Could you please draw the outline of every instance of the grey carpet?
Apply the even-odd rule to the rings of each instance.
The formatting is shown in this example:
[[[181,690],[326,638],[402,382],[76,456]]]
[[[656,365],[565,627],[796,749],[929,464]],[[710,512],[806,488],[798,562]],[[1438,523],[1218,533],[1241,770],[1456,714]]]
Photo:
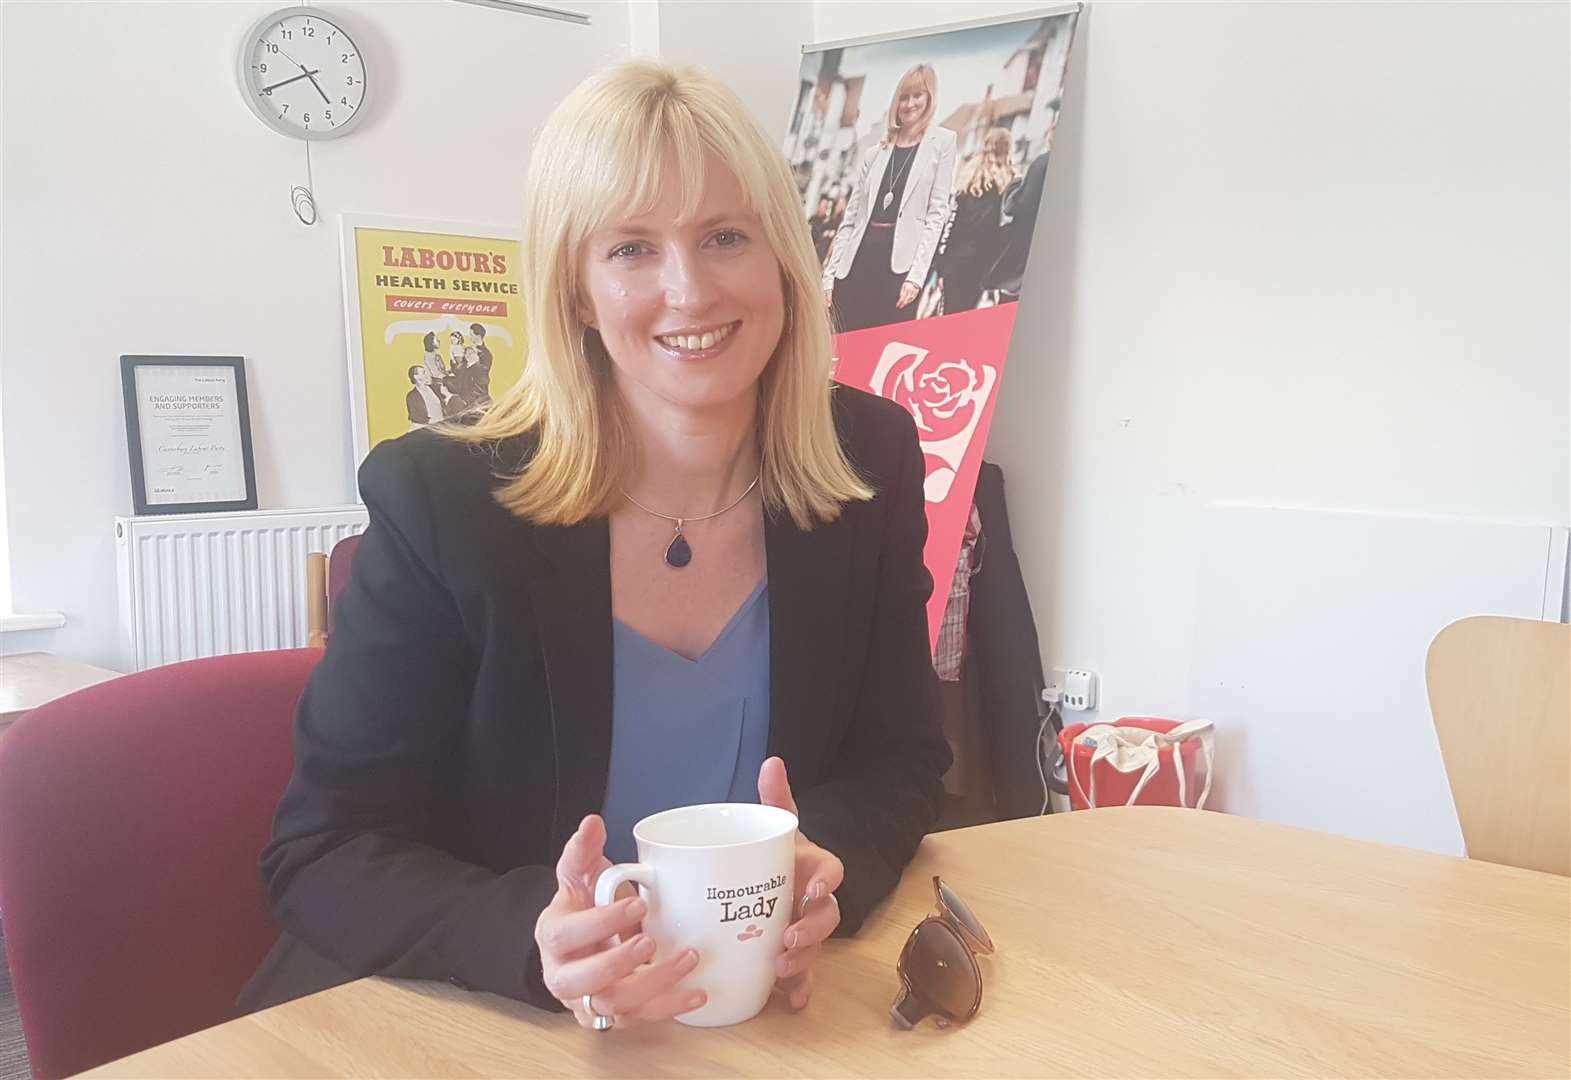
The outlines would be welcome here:
[[[8,964],[5,960],[3,934],[0,934],[0,1080],[31,1080],[31,1072],[19,1018],[17,1004],[13,991]]]

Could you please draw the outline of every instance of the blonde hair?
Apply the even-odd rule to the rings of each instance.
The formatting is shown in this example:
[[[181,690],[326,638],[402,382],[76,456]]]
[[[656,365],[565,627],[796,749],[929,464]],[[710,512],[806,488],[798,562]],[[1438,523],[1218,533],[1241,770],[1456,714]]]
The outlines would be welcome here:
[[[975,196],[980,196],[990,189],[1003,191],[1019,173],[1011,161],[1011,135],[1006,129],[995,125],[985,133],[981,147],[962,167],[956,183],[957,188]]]
[[[615,215],[643,213],[658,200],[662,168],[670,161],[679,174],[684,217],[700,207],[706,153],[730,166],[779,263],[784,297],[783,333],[759,380],[758,434],[762,468],[760,487],[767,512],[788,514],[800,529],[837,518],[844,503],[873,497],[841,448],[831,411],[831,329],[820,291],[821,270],[789,166],[731,90],[698,69],[634,60],[615,65],[580,84],[549,116],[536,139],[528,172],[519,274],[528,345],[526,371],[473,426],[445,429],[454,438],[481,444],[531,434],[537,446],[521,471],[500,487],[495,497],[510,511],[539,524],[569,525],[609,511],[618,499],[619,484],[636,464],[637,447],[611,377],[610,361],[597,334],[585,333],[579,260],[585,240]]]
[[[935,69],[930,65],[924,63],[914,65],[906,71],[900,80],[891,98],[883,143],[892,145],[901,133],[898,114],[900,98],[910,90],[920,90],[927,94],[927,103],[925,111],[915,126],[914,136],[919,139],[926,131],[936,110],[937,90],[937,78]]]

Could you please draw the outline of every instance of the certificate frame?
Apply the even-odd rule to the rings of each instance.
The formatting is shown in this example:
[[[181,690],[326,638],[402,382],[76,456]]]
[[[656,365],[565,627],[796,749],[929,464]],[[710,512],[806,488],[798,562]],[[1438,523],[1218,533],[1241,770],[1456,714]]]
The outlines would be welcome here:
[[[244,358],[239,356],[180,356],[125,354],[120,357],[128,450],[134,511],[138,515],[209,513],[254,510],[258,507],[252,439],[245,374]],[[211,500],[150,500],[147,481],[150,463],[144,460],[144,430],[149,431],[162,421],[148,413],[145,397],[138,389],[138,369],[151,367],[188,369],[193,388],[201,372],[221,369],[232,376],[233,398],[222,403],[220,410],[238,432],[238,446],[222,446],[219,451],[228,455],[238,452],[243,476],[243,495],[233,499]]]

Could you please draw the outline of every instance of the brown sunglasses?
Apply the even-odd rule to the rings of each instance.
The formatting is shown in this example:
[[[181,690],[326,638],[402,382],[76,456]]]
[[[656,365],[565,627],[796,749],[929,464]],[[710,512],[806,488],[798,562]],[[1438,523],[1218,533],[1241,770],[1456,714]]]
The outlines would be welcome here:
[[[908,1029],[930,1015],[941,1025],[968,1020],[978,1011],[982,996],[982,977],[976,956],[994,953],[994,943],[973,913],[937,875],[933,879],[937,908],[911,931],[896,964],[902,988],[890,1011],[899,1027]]]

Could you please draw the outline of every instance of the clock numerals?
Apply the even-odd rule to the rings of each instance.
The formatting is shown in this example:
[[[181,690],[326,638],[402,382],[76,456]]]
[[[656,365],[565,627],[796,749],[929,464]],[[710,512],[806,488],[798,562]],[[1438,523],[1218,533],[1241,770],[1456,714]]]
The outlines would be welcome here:
[[[339,27],[310,9],[293,8],[278,11],[254,25],[243,46],[239,68],[241,84],[250,107],[262,121],[280,133],[306,139],[324,139],[337,136],[354,127],[368,91],[366,60],[360,54],[354,40]],[[329,87],[336,86],[327,72],[337,54],[341,78],[336,103]]]

